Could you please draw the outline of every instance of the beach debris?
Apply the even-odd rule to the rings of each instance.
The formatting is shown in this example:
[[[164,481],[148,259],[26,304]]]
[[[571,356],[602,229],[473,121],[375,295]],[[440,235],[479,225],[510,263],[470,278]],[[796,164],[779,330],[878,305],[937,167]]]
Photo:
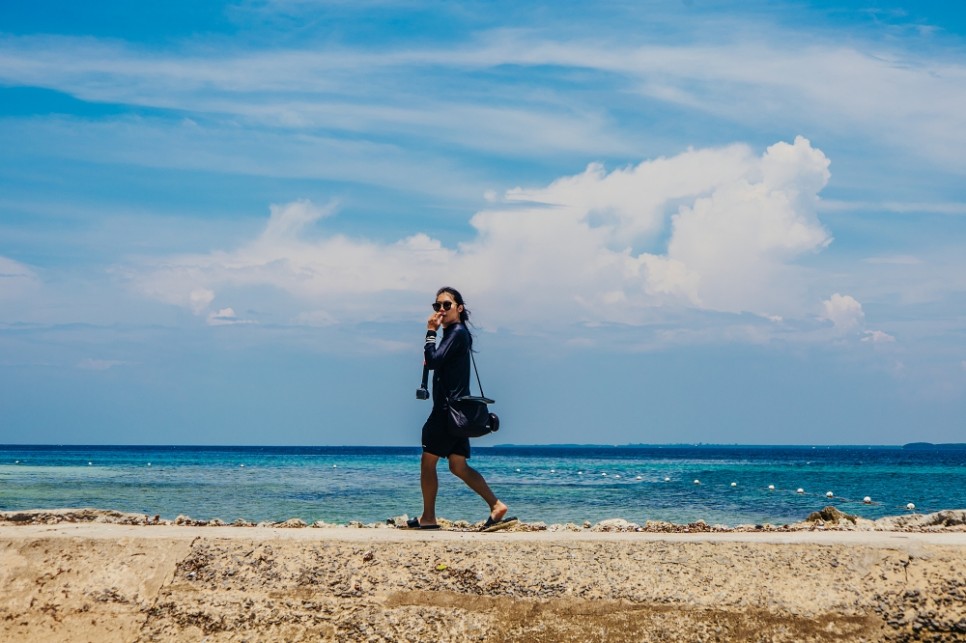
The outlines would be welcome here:
[[[767,531],[780,532],[807,531],[817,529],[910,532],[966,532],[966,509],[945,510],[929,514],[905,514],[870,520],[846,513],[830,506],[820,511],[814,512],[804,521],[792,524],[780,525],[763,524],[730,526],[722,525],[708,525],[702,521],[684,524],[650,520],[641,525],[622,519],[605,520],[595,524],[585,520],[582,524],[546,524],[542,522],[527,523],[518,521],[504,527],[515,532],[558,531],[630,531],[660,533],[734,532]],[[197,520],[181,514],[174,520],[164,520],[159,515],[133,514],[116,511],[86,508],[79,509],[39,510],[0,512],[0,525],[50,525],[62,523],[102,523],[127,525],[202,526],[261,527],[268,528],[308,526],[300,519],[295,518],[282,522],[263,521],[256,524],[238,518],[230,526],[218,519]],[[438,522],[443,529],[455,531],[478,531],[480,524],[463,521],[451,521],[441,518]],[[398,524],[404,524],[408,517],[404,515],[384,522],[367,524],[350,523],[357,528],[378,529],[394,528]],[[318,521],[312,527],[335,529],[347,526]]]
[[[374,558],[374,552],[371,550],[367,550],[363,555],[363,562],[371,562]]]
[[[598,522],[597,524],[591,527],[591,531],[598,532],[615,532],[638,531],[640,530],[640,525],[628,521],[624,519],[616,518]]]
[[[807,518],[807,522],[816,523],[820,522],[837,524],[843,521],[847,521],[855,524],[858,517],[854,515],[844,513],[838,509],[832,506],[828,506],[819,511],[811,513]]]
[[[929,514],[915,514],[885,517],[876,521],[876,529],[891,531],[937,531],[941,530],[966,531],[966,508],[957,510],[944,510]]]
[[[275,526],[281,528],[302,528],[307,526],[306,522],[299,518],[292,518],[285,521],[273,524]]]
[[[24,523],[34,522],[35,514],[31,512],[11,512],[4,515],[4,520],[8,522],[19,523],[23,522]]]
[[[662,521],[657,521],[649,520],[635,531],[653,533],[723,533],[739,531],[754,531],[754,527],[750,525],[746,525],[734,528],[721,524],[709,525],[704,521],[700,520],[683,525]]]

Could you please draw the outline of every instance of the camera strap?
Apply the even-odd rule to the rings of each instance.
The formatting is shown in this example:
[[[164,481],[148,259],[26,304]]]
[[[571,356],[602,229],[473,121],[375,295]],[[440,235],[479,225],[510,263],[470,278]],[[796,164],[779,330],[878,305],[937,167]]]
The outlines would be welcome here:
[[[483,389],[478,370],[472,350],[469,350],[471,362],[480,392],[479,400],[489,403],[494,403],[494,401],[486,397]],[[426,391],[428,387],[429,371],[428,365],[424,358],[420,389],[417,392],[417,398],[422,399],[428,399],[428,393],[424,393],[425,397],[420,395],[421,392]],[[466,399],[473,398],[476,396],[468,395],[459,399]]]

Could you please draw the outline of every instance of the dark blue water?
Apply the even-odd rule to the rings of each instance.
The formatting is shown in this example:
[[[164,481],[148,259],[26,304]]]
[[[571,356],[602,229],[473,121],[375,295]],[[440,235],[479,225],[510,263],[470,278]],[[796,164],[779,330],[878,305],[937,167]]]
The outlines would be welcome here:
[[[515,515],[528,522],[565,523],[621,518],[634,522],[661,520],[683,523],[699,520],[726,525],[794,522],[827,505],[871,519],[904,513],[907,503],[915,503],[917,513],[966,507],[966,450],[916,449],[887,447],[655,446],[643,447],[475,447],[472,462]],[[40,508],[95,507],[174,518],[182,514],[198,519],[277,521],[298,517],[308,522],[377,522],[405,513],[416,516],[421,508],[417,449],[357,447],[0,446],[0,511]],[[450,519],[483,520],[488,508],[440,463],[439,516]]]

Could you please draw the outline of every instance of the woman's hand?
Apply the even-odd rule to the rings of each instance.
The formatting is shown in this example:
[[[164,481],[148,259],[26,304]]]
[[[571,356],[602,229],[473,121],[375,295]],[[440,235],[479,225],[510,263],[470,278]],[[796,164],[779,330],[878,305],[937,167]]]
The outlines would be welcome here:
[[[427,322],[427,330],[438,331],[441,324],[444,314],[441,310],[440,312],[434,312],[429,318]]]

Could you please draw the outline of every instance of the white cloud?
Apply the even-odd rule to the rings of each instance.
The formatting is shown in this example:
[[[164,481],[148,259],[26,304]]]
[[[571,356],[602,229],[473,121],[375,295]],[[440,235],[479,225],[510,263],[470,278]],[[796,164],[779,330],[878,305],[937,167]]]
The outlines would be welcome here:
[[[37,274],[25,264],[0,255],[0,300],[17,298],[35,290],[40,286],[40,280]]]
[[[201,314],[211,304],[215,297],[215,293],[206,288],[199,288],[188,293],[188,302],[190,307],[195,314]]]
[[[865,330],[861,341],[865,342],[869,342],[874,344],[893,343],[896,341],[895,337],[889,334],[879,330]]]
[[[167,258],[125,271],[143,294],[201,313],[214,302],[216,291],[254,299],[259,287],[270,286],[300,301],[302,323],[331,323],[379,296],[378,314],[392,316],[407,307],[392,311],[390,294],[423,295],[444,282],[460,286],[472,301],[482,303],[489,320],[499,325],[541,320],[645,323],[659,305],[725,312],[747,311],[772,318],[802,315],[806,310],[796,259],[824,249],[831,239],[815,215],[816,196],[828,179],[828,159],[801,136],[792,143],[776,143],[758,157],[746,146],[696,150],[608,172],[596,163],[580,174],[561,178],[543,187],[510,189],[500,203],[471,217],[476,237],[451,249],[422,232],[389,244],[323,233],[322,219],[333,215],[334,206],[320,208],[305,200],[271,207],[270,219],[260,236],[236,249]],[[224,309],[208,318],[210,323],[230,323],[235,317]],[[304,311],[325,309],[323,316]]]
[[[569,92],[548,69],[569,70],[568,85],[584,77],[593,79],[585,88],[598,91],[600,82],[626,97],[636,95],[642,103],[684,108],[757,130],[797,123],[799,128],[862,140],[945,165],[951,172],[962,173],[961,150],[966,143],[966,121],[959,106],[966,102],[966,67],[956,55],[921,49],[918,40],[883,42],[853,37],[843,46],[840,38],[809,29],[808,46],[787,48],[788,38],[802,38],[802,30],[789,33],[778,26],[749,20],[732,25],[730,38],[693,31],[673,45],[658,45],[650,32],[629,22],[620,36],[601,39],[599,33],[571,29],[553,38],[551,29],[502,29],[476,33],[456,46],[386,47],[377,50],[320,44],[321,38],[289,49],[235,50],[196,40],[178,50],[153,51],[116,41],[46,36],[0,37],[0,78],[5,84],[52,88],[88,101],[169,109],[192,114],[199,121],[209,118],[273,127],[351,131],[366,136],[417,132],[421,138],[491,150],[600,153],[604,150],[626,154],[648,140],[635,126],[618,132],[597,91]],[[486,74],[475,75],[477,92],[465,91],[465,99],[446,90],[455,74],[507,68],[528,69],[532,92],[486,80]]]
[[[216,326],[240,324],[246,324],[255,323],[251,320],[243,320],[238,318],[235,312],[231,307],[226,307],[210,313],[207,317],[207,325]]]
[[[832,322],[836,329],[843,331],[853,330],[861,325],[864,319],[864,314],[861,303],[851,296],[836,293],[823,302],[823,313],[822,318]]]
[[[688,274],[681,287],[697,302],[710,309],[734,312],[746,311],[773,315],[794,306],[785,293],[797,298],[788,264],[801,255],[822,250],[832,240],[815,215],[817,195],[829,178],[828,159],[800,136],[793,144],[779,143],[770,147],[762,158],[735,180],[718,187],[710,195],[697,199],[692,206],[683,206],[673,220],[673,230],[666,257],[658,260],[687,268]]]
[[[561,179],[542,189],[515,189],[507,193],[508,201],[528,204],[524,207],[482,211],[472,218],[480,237],[465,247],[466,278],[496,293],[503,284],[512,284],[522,297],[538,301],[546,314],[632,323],[640,322],[643,309],[666,303],[729,312],[748,311],[770,315],[800,312],[792,262],[803,254],[822,250],[831,240],[813,211],[817,194],[828,179],[828,159],[800,136],[793,144],[777,143],[758,158],[743,146],[689,152],[608,173],[599,165],[592,165],[583,174]],[[669,226],[670,237],[659,253],[635,251],[635,247],[654,247]],[[615,292],[624,297],[625,305],[611,305]]]
[[[304,230],[308,226],[327,216],[331,215],[334,210],[334,204],[324,208],[315,207],[312,203],[306,200],[300,200],[283,206],[273,205],[270,208],[271,215],[268,223],[263,233],[262,238],[269,241],[284,241],[288,239],[297,238]]]

